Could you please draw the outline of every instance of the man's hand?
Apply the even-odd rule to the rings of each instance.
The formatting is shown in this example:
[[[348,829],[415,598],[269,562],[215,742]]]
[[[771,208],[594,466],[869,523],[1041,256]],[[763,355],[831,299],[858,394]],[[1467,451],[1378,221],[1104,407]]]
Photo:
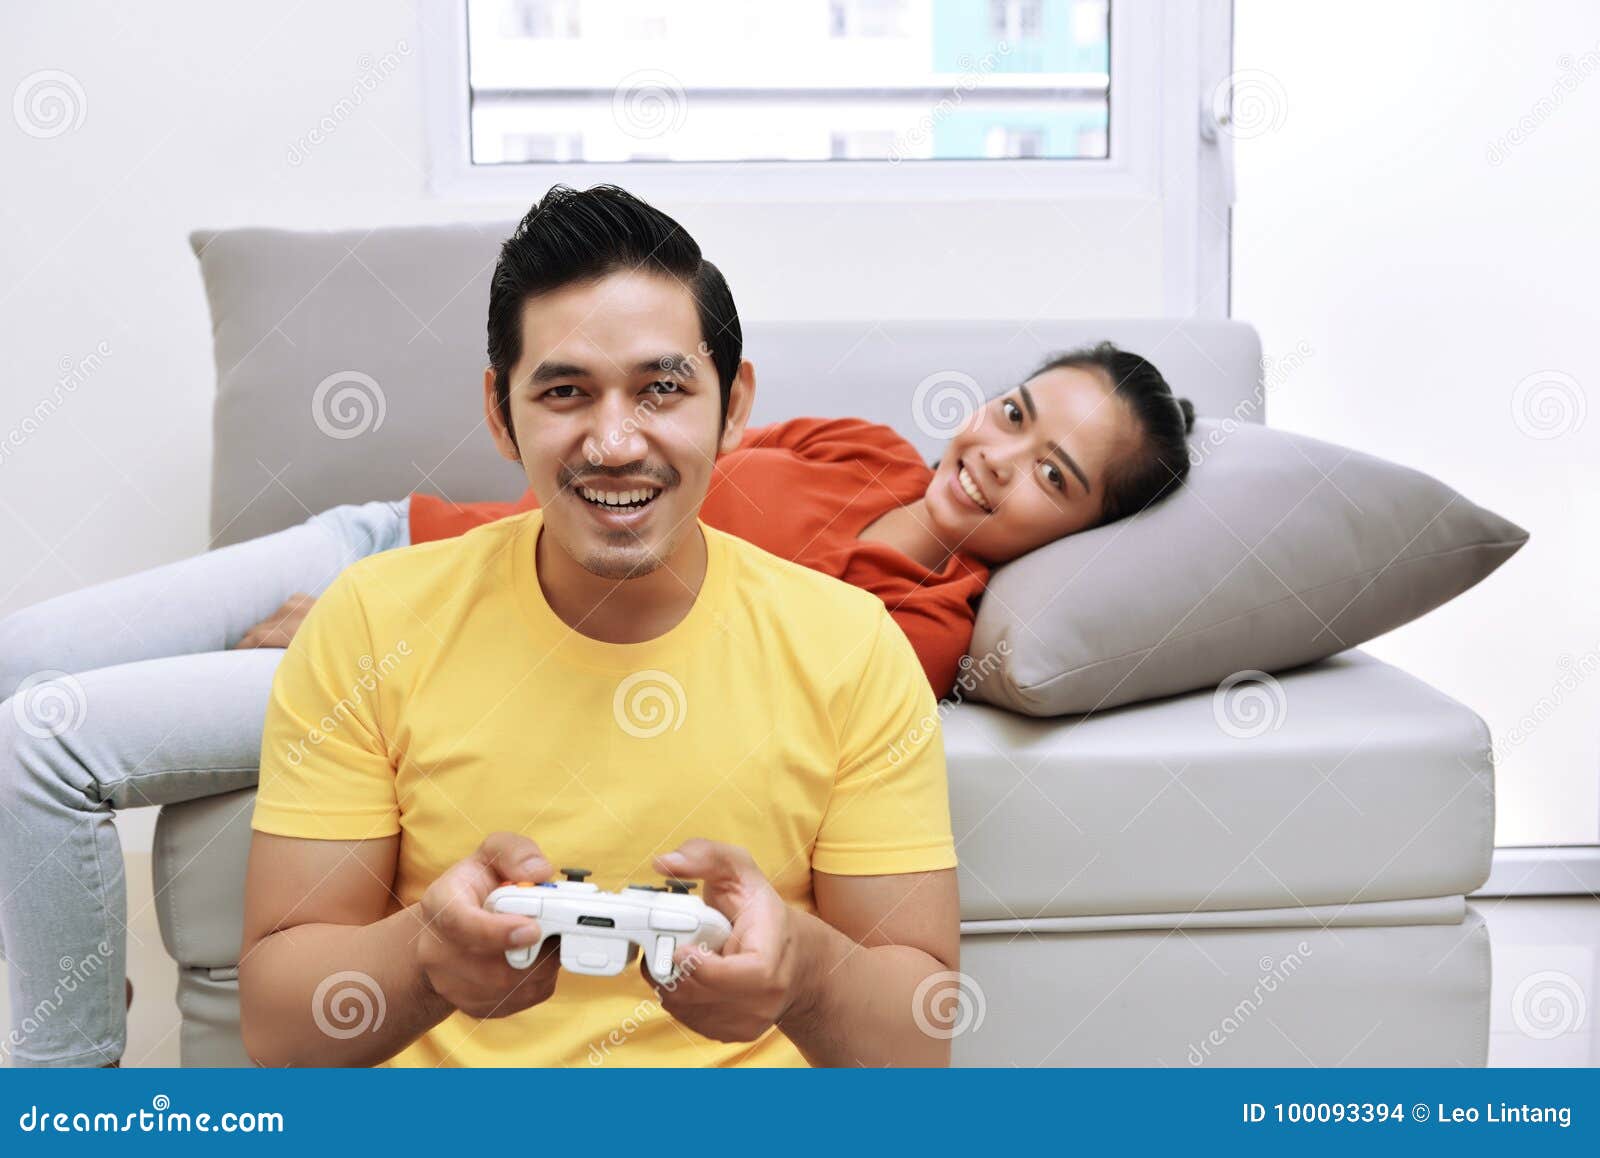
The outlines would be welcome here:
[[[729,917],[733,932],[719,954],[694,944],[679,947],[673,956],[678,969],[676,979],[662,984],[649,974],[648,963],[641,958],[641,971],[665,1009],[685,1025],[706,1037],[722,1041],[752,1041],[776,1024],[799,992],[805,967],[790,910],[744,848],[697,838],[685,842],[678,850],[654,858],[657,868],[670,876],[704,880],[704,902]]]
[[[295,593],[266,619],[250,628],[233,649],[257,648],[285,648],[304,621],[307,613],[315,601],[315,597],[305,593]]]
[[[554,872],[535,842],[525,836],[502,832],[489,835],[475,853],[446,870],[427,890],[419,905],[423,928],[416,946],[418,964],[429,987],[452,1006],[476,1018],[504,1017],[539,1004],[553,995],[559,970],[559,937],[547,940],[531,968],[521,971],[506,963],[505,951],[537,942],[542,934],[538,920],[531,917],[490,912],[482,906],[492,890],[509,881],[543,882]]]

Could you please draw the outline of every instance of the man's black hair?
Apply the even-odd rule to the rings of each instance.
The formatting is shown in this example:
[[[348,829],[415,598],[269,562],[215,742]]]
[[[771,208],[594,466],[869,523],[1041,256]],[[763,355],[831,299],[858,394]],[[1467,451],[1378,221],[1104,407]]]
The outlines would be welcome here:
[[[515,442],[510,413],[510,373],[522,354],[521,310],[528,298],[632,268],[677,279],[693,296],[699,316],[702,346],[695,356],[711,359],[720,385],[719,431],[726,418],[730,392],[742,355],[742,332],[732,295],[720,270],[703,256],[697,242],[672,218],[617,186],[601,184],[580,192],[558,183],[533,205],[503,245],[491,284],[488,318],[488,359],[494,371],[495,398],[502,419]]]

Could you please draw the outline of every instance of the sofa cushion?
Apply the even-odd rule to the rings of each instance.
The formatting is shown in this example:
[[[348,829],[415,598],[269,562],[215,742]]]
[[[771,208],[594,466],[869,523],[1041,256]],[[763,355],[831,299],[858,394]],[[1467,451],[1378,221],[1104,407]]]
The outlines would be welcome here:
[[[1037,721],[981,705],[963,704],[943,721],[964,921],[1032,920],[1093,915],[1272,909],[1464,895],[1487,879],[1492,848],[1492,777],[1487,728],[1474,713],[1413,677],[1360,652],[1350,652],[1273,680],[1066,720]],[[252,789],[164,808],[158,824],[155,865],[163,940],[180,965],[224,968],[238,961]]]
[[[1429,611],[1478,583],[1520,548],[1528,533],[1419,471],[1326,442],[1266,427],[1211,419],[1197,422],[1191,438],[1191,469],[1187,482],[1162,501],[1135,516],[1056,541],[1000,568],[993,574],[975,625],[970,690],[974,698],[1035,716],[1076,714],[1216,685],[1241,670],[1281,671],[1358,645]]]
[[[1267,909],[1465,895],[1483,884],[1489,874],[1494,815],[1489,732],[1476,713],[1401,670],[1355,650],[1282,675],[1069,719],[1036,720],[968,702],[949,712],[943,724],[965,921]]]

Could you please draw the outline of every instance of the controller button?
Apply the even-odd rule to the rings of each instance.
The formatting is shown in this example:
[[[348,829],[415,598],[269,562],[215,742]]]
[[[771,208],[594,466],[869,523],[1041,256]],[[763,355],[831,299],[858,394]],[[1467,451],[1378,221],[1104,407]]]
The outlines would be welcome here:
[[[695,932],[699,926],[699,921],[694,914],[662,909],[651,910],[649,921],[649,927],[654,930],[678,932]]]
[[[675,946],[675,938],[668,936],[657,937],[652,965],[652,970],[658,977],[669,976],[673,969],[673,957]]]
[[[666,886],[669,892],[681,895],[685,895],[691,892],[696,886],[697,882],[671,877],[667,877]]]
[[[603,969],[609,964],[608,954],[604,952],[585,951],[578,954],[578,962],[583,968]]]
[[[584,868],[564,868],[560,869],[568,880],[580,882],[592,874],[592,871]]]

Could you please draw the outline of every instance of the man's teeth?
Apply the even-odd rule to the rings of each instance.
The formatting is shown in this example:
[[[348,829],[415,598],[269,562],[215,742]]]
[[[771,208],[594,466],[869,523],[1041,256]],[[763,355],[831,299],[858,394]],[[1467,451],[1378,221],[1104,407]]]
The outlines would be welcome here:
[[[958,472],[958,479],[965,493],[979,506],[986,511],[990,509],[989,505],[963,465]]]
[[[597,504],[611,506],[624,506],[641,504],[653,498],[660,493],[659,489],[637,489],[619,492],[605,492],[580,486],[579,493],[587,500]]]

